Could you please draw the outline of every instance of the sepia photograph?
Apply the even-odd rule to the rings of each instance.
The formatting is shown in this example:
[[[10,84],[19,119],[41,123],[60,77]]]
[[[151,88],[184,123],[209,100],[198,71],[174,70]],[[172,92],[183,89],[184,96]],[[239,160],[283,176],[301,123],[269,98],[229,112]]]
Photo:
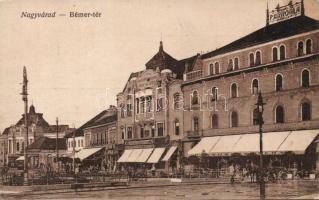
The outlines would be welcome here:
[[[319,0],[89,0],[0,0],[0,124],[0,200],[96,200],[153,200],[278,199],[319,199]]]

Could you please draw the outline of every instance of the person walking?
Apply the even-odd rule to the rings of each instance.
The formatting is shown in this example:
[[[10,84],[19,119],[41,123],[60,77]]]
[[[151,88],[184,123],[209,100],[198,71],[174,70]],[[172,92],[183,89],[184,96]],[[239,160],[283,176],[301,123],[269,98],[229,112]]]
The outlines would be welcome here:
[[[230,181],[230,183],[234,183],[235,179],[234,181],[235,175],[235,169],[232,163],[229,167]]]

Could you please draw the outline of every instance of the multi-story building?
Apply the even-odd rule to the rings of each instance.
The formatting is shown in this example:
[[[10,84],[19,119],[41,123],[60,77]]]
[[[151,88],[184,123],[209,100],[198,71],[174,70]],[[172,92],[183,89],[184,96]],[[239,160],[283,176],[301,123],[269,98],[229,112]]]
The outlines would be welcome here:
[[[80,127],[74,131],[66,135],[66,141],[67,149],[65,157],[74,158],[81,162],[81,165],[83,169],[91,166],[95,166],[101,169],[106,170],[112,170],[116,161],[118,156],[117,143],[117,111],[116,107],[111,105],[108,109],[104,110],[85,123]]]
[[[179,124],[176,128],[179,132],[172,137],[170,133],[171,124],[170,115],[170,101],[174,98],[170,91],[180,91],[180,86],[182,79],[184,68],[179,62],[164,51],[162,42],[161,41],[159,50],[146,64],[146,69],[142,71],[131,74],[122,92],[117,95],[118,113],[118,143],[124,146],[125,151],[122,156],[118,161],[120,163],[147,163],[154,164],[159,162],[165,151],[169,151],[165,160],[169,160],[170,156],[176,151],[177,143],[174,146],[172,141],[180,139],[181,132]]]
[[[259,149],[259,120],[256,105],[258,93],[261,92],[265,103],[263,115],[264,122],[263,127],[266,153],[274,155],[292,153],[297,155],[293,160],[299,167],[304,167],[308,169],[319,169],[318,154],[319,148],[315,141],[319,131],[319,72],[318,60],[319,46],[319,21],[305,16],[303,1],[295,3],[290,2],[287,6],[277,6],[271,13],[267,8],[266,24],[267,25],[227,45],[208,53],[200,54],[178,61],[163,51],[162,42],[159,51],[146,65],[146,70],[131,74],[129,79],[123,91],[117,95],[118,109],[118,142],[124,145],[125,150],[118,162],[123,163],[147,163],[152,157],[157,148],[166,147],[173,147],[171,152],[175,152],[178,167],[181,158],[206,153],[213,157],[228,157],[233,154],[238,154],[258,153]],[[267,162],[273,158],[267,156]],[[164,151],[156,154],[162,155]]]
[[[2,146],[2,148],[6,147],[6,150],[4,150],[4,156],[2,156],[6,162],[2,163],[6,165],[10,162],[14,162],[19,156],[23,156],[24,152],[25,140],[24,142],[26,132],[24,123],[25,121],[25,116],[23,113],[22,117],[16,124],[6,128],[1,137],[4,143]],[[51,125],[43,118],[43,114],[35,112],[35,108],[32,104],[29,109],[28,116],[28,133],[29,145],[39,138],[44,137],[52,138],[56,138],[57,126],[55,125]],[[59,125],[58,136],[59,138],[63,138],[67,132],[71,131],[68,125]]]
[[[117,136],[117,110],[115,106],[110,106],[109,109],[103,111],[99,118],[93,121],[89,124],[83,129],[84,133],[85,141],[85,149],[88,149],[89,151],[96,150],[96,152],[101,152],[99,155],[94,157],[95,163],[99,163],[102,169],[112,171],[114,168],[115,163],[118,158],[118,150],[116,145],[118,137]]]
[[[309,169],[315,169],[315,162],[317,158],[317,171],[319,167],[318,156],[319,149],[318,145],[313,143],[319,132],[319,64],[318,60],[319,50],[319,21],[305,16],[303,1],[296,3],[291,2],[286,6],[278,7],[270,13],[267,9],[266,26],[214,51],[197,56],[199,61],[192,66],[187,67],[182,86],[185,102],[184,109],[184,130],[187,134],[188,142],[184,150],[192,155],[198,155],[203,151],[211,155],[254,152],[258,153],[258,137],[259,125],[258,111],[256,107],[257,93],[261,91],[265,105],[263,114],[264,122],[263,128],[265,141],[265,150],[272,154],[280,154],[286,152],[293,152],[304,156],[293,158],[300,167],[305,165]],[[189,152],[189,150],[195,143],[194,138],[216,136],[203,140]],[[286,18],[281,14],[288,11],[295,14]]]

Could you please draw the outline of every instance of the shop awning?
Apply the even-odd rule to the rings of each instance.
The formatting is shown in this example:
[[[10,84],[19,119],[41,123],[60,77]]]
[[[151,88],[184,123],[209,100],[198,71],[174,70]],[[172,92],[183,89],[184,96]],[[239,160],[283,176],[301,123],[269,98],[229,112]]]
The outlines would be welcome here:
[[[124,152],[118,160],[117,162],[121,162],[119,163],[123,162],[127,162],[128,159],[133,150],[129,149],[130,150],[125,150]]]
[[[296,154],[304,154],[308,146],[315,140],[319,133],[319,130],[304,130],[300,131],[292,131],[285,140],[280,146],[277,151],[277,153],[290,152],[292,152]]]
[[[212,149],[207,153],[210,155],[218,155],[222,156],[223,155],[227,155],[232,152],[232,149],[240,139],[241,137],[241,135],[230,135],[226,136],[220,136],[219,139],[215,145],[214,146],[214,143]],[[216,138],[218,138],[217,136]]]
[[[217,137],[206,137],[201,139],[201,141],[190,150],[188,152],[188,156],[197,155],[201,155],[203,153],[209,153],[210,151],[218,141],[220,138],[220,136],[215,136]]]
[[[127,162],[137,162],[138,157],[142,154],[142,149],[132,149],[132,152],[126,161]]]
[[[15,160],[18,161],[24,161],[24,156],[20,156]]]
[[[174,146],[170,147],[170,148],[162,160],[163,161],[168,161],[176,150],[177,148],[177,146]]]
[[[155,148],[151,155],[147,161],[147,163],[158,163],[165,150],[165,148]]]
[[[79,152],[75,153],[75,158],[79,158],[82,161],[87,158],[101,150],[103,147],[99,148],[95,148],[81,149]]]
[[[260,136],[257,132],[256,134],[251,134],[231,135],[210,137],[204,138],[192,149],[188,153],[188,155],[199,155],[205,150],[210,148],[208,154],[214,156],[221,156],[230,155],[234,153],[244,154],[255,153],[259,154],[260,148],[259,144],[260,140]],[[297,154],[304,154],[306,149],[316,138],[319,132],[319,130],[304,130],[302,131],[295,131],[275,132],[271,132],[263,133],[263,152],[266,154],[273,154],[292,151]]]
[[[136,160],[135,162],[144,163],[145,163],[152,153],[154,149],[152,148],[148,148],[146,149],[142,149],[142,152]]]

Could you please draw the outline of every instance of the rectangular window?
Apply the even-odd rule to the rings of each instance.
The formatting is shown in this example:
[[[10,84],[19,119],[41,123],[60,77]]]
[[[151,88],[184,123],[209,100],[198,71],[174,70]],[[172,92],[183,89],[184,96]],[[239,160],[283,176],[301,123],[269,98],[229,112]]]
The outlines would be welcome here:
[[[176,122],[175,125],[175,135],[179,135],[180,131],[179,122]]]
[[[139,114],[139,98],[137,98],[136,101],[136,113]]]
[[[146,97],[146,110],[147,112],[151,112],[152,110],[152,98],[153,97],[150,96]]]
[[[128,117],[132,116],[132,105],[131,104],[127,104],[127,115]]]
[[[128,139],[132,139],[132,127],[128,127],[127,130],[127,137]]]
[[[144,138],[144,127],[140,127],[140,138]]]
[[[152,127],[151,132],[152,137],[155,137],[155,127]]]
[[[108,135],[108,131],[107,131],[103,134],[105,134],[105,144],[108,144],[108,138],[109,140]]]
[[[81,147],[83,147],[83,139],[81,139]]]
[[[125,135],[125,129],[123,127],[121,133],[121,138],[124,139]]]
[[[164,124],[162,123],[157,123],[157,135],[158,137],[162,137],[164,134]]]
[[[140,101],[141,101],[140,106],[140,112],[143,113],[144,113],[145,109],[145,99],[143,96]]]

